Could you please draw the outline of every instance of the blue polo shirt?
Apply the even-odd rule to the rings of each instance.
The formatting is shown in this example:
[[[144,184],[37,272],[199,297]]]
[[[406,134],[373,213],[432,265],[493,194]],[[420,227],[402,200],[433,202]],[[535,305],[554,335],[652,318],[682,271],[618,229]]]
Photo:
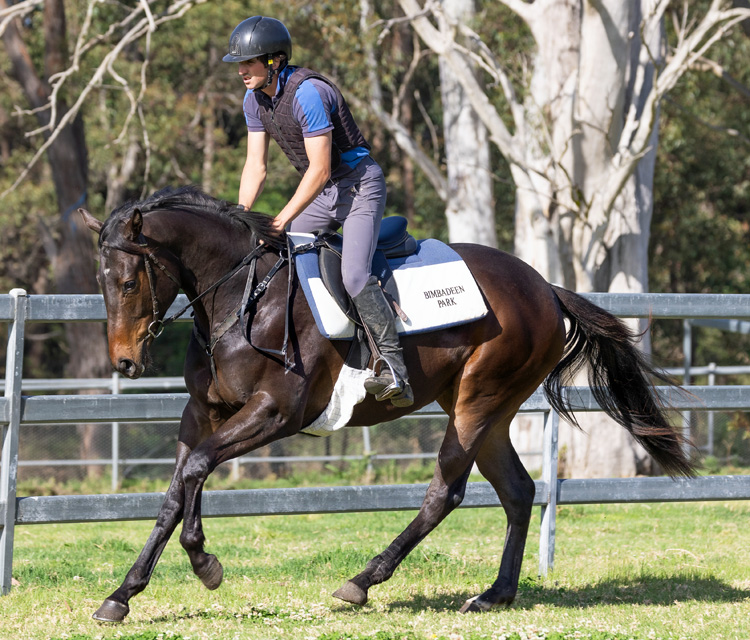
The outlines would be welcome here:
[[[335,93],[329,84],[317,78],[310,78],[305,80],[298,86],[293,103],[293,114],[295,119],[299,124],[302,130],[303,137],[312,137],[324,134],[334,129],[331,114],[335,113],[338,107]],[[243,101],[243,110],[249,132],[264,132],[265,130],[259,115],[258,101],[253,90],[248,90]],[[357,166],[361,159],[369,155],[369,150],[363,147],[356,147],[341,154],[342,163],[351,168]],[[281,97],[286,83],[289,78],[299,67],[287,66],[279,75],[279,81],[276,94],[272,99],[273,104]]]

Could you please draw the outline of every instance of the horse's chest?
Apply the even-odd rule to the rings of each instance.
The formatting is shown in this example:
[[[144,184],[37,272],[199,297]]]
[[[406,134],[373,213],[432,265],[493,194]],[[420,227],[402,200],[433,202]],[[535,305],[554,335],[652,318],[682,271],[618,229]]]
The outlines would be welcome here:
[[[226,421],[227,417],[237,411],[244,404],[245,400],[239,392],[231,384],[224,384],[219,380],[214,380],[209,384],[206,396],[206,403],[208,406],[208,416],[212,431],[214,431]]]
[[[210,407],[208,413],[208,417],[210,425],[211,431],[214,432],[223,424],[224,420],[219,409],[216,407]]]

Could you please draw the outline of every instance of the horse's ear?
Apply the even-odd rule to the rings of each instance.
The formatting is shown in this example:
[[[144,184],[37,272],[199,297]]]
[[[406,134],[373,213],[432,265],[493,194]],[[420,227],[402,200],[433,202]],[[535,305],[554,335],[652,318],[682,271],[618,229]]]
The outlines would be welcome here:
[[[125,226],[124,233],[125,237],[133,242],[139,242],[141,236],[143,225],[143,219],[141,211],[137,208],[135,208],[130,219]]]
[[[81,215],[87,227],[99,235],[104,224],[96,218],[85,209],[83,208],[79,208],[78,211]]]

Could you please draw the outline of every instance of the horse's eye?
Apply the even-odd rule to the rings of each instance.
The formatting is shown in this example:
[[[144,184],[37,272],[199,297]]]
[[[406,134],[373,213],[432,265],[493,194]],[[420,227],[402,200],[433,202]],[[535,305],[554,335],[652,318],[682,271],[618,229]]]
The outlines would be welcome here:
[[[136,288],[136,284],[137,284],[135,280],[128,280],[130,281],[126,281],[123,285],[122,288],[125,293],[132,291]]]

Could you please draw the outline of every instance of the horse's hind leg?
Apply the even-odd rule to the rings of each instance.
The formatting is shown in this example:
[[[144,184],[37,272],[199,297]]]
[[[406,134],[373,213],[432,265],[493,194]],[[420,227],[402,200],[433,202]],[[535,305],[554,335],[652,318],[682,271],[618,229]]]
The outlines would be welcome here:
[[[397,567],[413,548],[431,532],[463,499],[467,481],[479,446],[480,435],[483,430],[480,426],[473,429],[458,429],[452,416],[445,437],[439,452],[435,472],[418,515],[384,552],[372,559],[367,565],[364,571],[338,589],[332,596],[354,604],[362,605],[367,602],[367,593],[370,587],[383,582],[390,578]]]
[[[480,449],[476,461],[480,471],[491,484],[497,493],[507,517],[507,528],[504,549],[498,576],[490,589],[466,602],[461,609],[462,613],[473,611],[485,611],[498,604],[510,604],[516,596],[521,567],[535,493],[535,484],[523,466],[509,438],[509,421],[495,429],[487,436]]]

